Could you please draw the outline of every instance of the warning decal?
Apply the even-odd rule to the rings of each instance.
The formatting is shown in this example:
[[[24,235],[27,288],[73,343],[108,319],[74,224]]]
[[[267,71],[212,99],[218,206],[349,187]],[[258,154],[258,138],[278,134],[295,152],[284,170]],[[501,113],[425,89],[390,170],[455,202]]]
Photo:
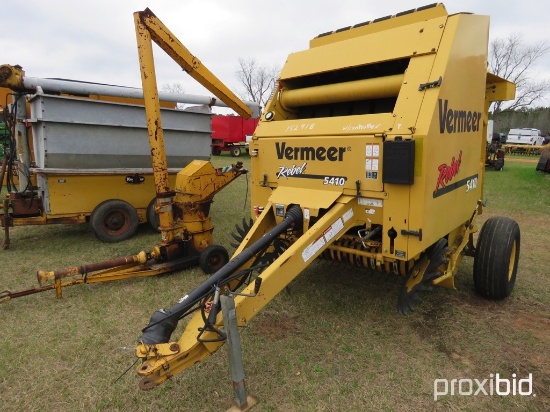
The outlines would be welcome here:
[[[334,238],[344,228],[344,223],[353,217],[353,209],[349,209],[341,218],[339,218],[324,231],[323,234],[303,250],[302,255],[304,262],[306,262],[310,259],[322,248]]]

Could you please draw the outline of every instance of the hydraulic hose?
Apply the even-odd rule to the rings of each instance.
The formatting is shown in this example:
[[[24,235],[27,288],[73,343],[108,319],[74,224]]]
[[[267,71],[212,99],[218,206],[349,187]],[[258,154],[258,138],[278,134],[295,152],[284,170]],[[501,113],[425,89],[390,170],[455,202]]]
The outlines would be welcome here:
[[[170,308],[157,310],[152,316],[149,323],[142,331],[143,332],[138,341],[147,344],[167,343],[170,339],[171,335],[177,326],[180,316],[189,310],[212,289],[212,287],[235,272],[243,265],[288,229],[294,226],[301,227],[302,217],[302,210],[297,204],[289,207],[283,221],[261,237],[261,238],[244,250],[216,272],[208,279]]]

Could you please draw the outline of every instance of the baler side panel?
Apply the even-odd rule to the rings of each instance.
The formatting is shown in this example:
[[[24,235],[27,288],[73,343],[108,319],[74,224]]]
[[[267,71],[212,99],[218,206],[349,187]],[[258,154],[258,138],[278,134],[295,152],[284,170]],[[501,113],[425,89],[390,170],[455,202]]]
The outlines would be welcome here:
[[[408,222],[411,230],[422,228],[423,234],[422,242],[418,237],[409,236],[408,255],[414,256],[467,221],[481,196],[482,178],[479,172],[485,167],[480,163],[481,140],[483,140],[484,100],[488,35],[488,17],[484,16],[459,14],[450,16],[445,27],[441,45],[436,57],[430,80],[442,77],[441,87],[426,89],[418,119],[416,139],[423,139],[423,174],[415,178],[415,183],[411,188],[411,198]],[[455,119],[463,114],[464,122]]]

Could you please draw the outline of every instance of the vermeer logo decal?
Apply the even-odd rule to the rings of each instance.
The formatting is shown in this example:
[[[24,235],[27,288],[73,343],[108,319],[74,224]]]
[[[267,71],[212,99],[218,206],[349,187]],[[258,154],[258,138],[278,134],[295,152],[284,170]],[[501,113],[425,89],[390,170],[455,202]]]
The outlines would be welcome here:
[[[326,148],[322,146],[314,147],[306,147],[294,146],[296,147],[287,146],[285,141],[281,143],[276,142],[277,159],[298,160],[305,161],[309,160],[326,161],[324,160],[333,161],[342,161],[344,154],[346,151],[346,147],[335,147],[333,146]]]
[[[447,100],[438,99],[439,111],[439,119],[440,133],[446,133],[450,134],[454,133],[471,132],[476,132],[480,130],[480,126],[481,112],[477,112],[464,110],[458,110],[450,108]]]
[[[437,179],[435,188],[433,192],[433,198],[436,198],[442,195],[450,192],[467,184],[467,191],[473,190],[475,186],[472,182],[477,182],[477,174],[455,182],[452,182],[458,174],[460,170],[462,157],[462,151],[460,151],[457,158],[452,157],[450,164],[444,163],[439,166],[438,169],[439,174]]]

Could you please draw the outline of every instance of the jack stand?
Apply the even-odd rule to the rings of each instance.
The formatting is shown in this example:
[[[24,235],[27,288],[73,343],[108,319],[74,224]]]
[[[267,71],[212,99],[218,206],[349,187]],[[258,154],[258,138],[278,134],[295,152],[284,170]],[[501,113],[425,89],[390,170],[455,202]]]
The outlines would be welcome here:
[[[2,247],[4,250],[8,249],[10,242],[9,228],[12,223],[12,219],[9,215],[9,200],[4,198],[3,203],[3,214],[1,218],[3,220],[4,232],[4,241],[2,245]],[[2,171],[2,179],[3,177],[4,171],[3,173]],[[4,162],[6,161],[5,159]],[[1,189],[1,184],[0,187]]]
[[[221,299],[222,310],[224,321],[224,328],[227,335],[226,345],[228,349],[231,376],[234,393],[234,405],[226,411],[228,412],[240,412],[249,410],[259,402],[255,397],[247,394],[242,356],[240,337],[238,329],[234,297],[233,295],[226,296],[222,294]]]

